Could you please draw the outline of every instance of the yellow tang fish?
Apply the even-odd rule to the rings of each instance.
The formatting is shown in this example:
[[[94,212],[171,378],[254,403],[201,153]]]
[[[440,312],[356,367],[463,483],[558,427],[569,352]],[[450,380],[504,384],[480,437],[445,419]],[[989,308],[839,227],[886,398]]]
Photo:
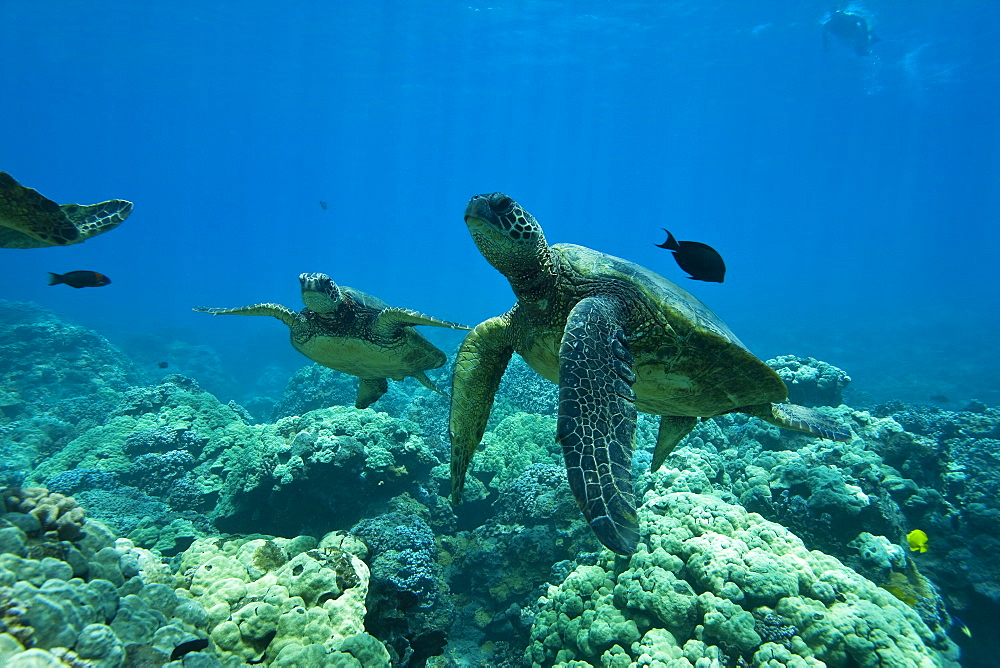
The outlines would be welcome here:
[[[923,553],[928,551],[928,537],[926,533],[920,529],[916,529],[907,534],[907,541],[911,551]]]

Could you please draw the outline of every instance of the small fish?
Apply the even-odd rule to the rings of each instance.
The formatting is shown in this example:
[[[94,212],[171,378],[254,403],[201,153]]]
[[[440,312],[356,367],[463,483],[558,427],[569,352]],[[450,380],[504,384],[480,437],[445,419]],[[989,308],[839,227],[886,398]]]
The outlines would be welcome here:
[[[972,638],[972,633],[968,626],[960,619],[956,616],[952,615],[953,626],[957,628],[962,633],[969,638]]]
[[[667,235],[667,240],[662,244],[653,244],[658,247],[673,251],[674,258],[681,269],[690,274],[689,278],[694,280],[723,283],[726,268],[722,257],[714,248],[703,243],[692,241],[682,241],[678,242],[668,230],[661,228]]]
[[[323,210],[327,210],[328,207],[327,202],[321,200],[319,203],[321,207]]]
[[[157,364],[158,368],[164,369],[168,367],[169,363],[165,361],[162,361]]]
[[[50,271],[48,285],[66,284],[74,288],[95,287],[106,286],[112,282],[110,278],[105,275],[94,271],[78,270],[59,275]]]
[[[908,533],[906,537],[910,551],[923,553],[928,551],[928,537],[926,533],[918,528]]]
[[[192,652],[197,652],[208,647],[209,643],[208,639],[198,639],[185,642],[177,645],[171,654],[170,659],[172,662],[180,659],[185,655]]]

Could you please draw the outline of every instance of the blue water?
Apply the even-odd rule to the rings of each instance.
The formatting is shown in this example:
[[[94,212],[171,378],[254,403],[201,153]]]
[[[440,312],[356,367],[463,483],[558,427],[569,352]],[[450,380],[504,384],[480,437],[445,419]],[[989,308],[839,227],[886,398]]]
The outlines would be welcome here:
[[[465,203],[472,194],[503,190],[537,216],[551,242],[574,242],[637,261],[684,285],[719,313],[758,355],[808,354],[845,368],[855,379],[856,400],[925,400],[933,393],[1000,404],[996,261],[1000,204],[1000,5],[989,0],[890,0],[853,5],[882,39],[865,59],[839,44],[825,52],[820,32],[830,0],[727,2],[243,2],[5,2],[0,5],[0,58],[4,93],[0,111],[0,168],[60,203],[124,198],[135,202],[134,213],[118,230],[64,249],[0,250],[0,297],[39,303],[120,343],[137,334],[156,333],[214,345],[233,370],[278,361],[292,369],[305,362],[287,345],[285,328],[272,319],[210,318],[190,308],[275,301],[299,308],[297,274],[315,270],[393,303],[473,324],[507,309],[514,300],[506,283],[478,254],[461,220]],[[659,244],[662,228],[720,249],[730,270],[723,285],[689,282]],[[107,288],[79,290],[45,286],[46,272],[94,269],[113,277]],[[461,335],[433,332],[436,341],[454,347]]]

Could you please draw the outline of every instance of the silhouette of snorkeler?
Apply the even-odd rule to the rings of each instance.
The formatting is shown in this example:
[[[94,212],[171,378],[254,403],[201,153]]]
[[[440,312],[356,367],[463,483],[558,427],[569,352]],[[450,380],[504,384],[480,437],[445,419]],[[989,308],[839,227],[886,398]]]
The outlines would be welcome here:
[[[865,56],[870,55],[869,47],[881,39],[872,33],[865,18],[859,15],[841,10],[833,10],[824,25],[823,37],[825,50],[829,52],[830,44],[830,35],[837,37],[843,44],[854,49],[858,56]]]

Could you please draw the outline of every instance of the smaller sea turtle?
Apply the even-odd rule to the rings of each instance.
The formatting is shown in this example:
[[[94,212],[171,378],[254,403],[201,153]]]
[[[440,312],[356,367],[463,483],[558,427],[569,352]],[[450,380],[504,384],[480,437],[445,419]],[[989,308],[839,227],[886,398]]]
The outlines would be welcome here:
[[[360,381],[355,406],[359,408],[367,408],[388,390],[387,378],[401,381],[409,375],[430,389],[441,394],[426,375],[425,371],[443,366],[447,356],[413,328],[416,324],[457,329],[470,329],[463,325],[434,318],[412,310],[391,306],[368,294],[346,286],[338,286],[328,275],[320,273],[302,273],[299,277],[303,302],[307,307],[297,313],[280,304],[264,303],[235,308],[212,308],[198,307],[193,310],[217,315],[258,315],[275,317],[285,323],[291,331],[291,342],[294,348],[322,366],[359,377]]]
[[[0,171],[0,248],[22,249],[68,245],[79,243],[115,228],[128,217],[132,210],[132,202],[116,199],[90,205],[70,204],[60,205],[45,197],[33,189],[22,186],[8,173]]]

